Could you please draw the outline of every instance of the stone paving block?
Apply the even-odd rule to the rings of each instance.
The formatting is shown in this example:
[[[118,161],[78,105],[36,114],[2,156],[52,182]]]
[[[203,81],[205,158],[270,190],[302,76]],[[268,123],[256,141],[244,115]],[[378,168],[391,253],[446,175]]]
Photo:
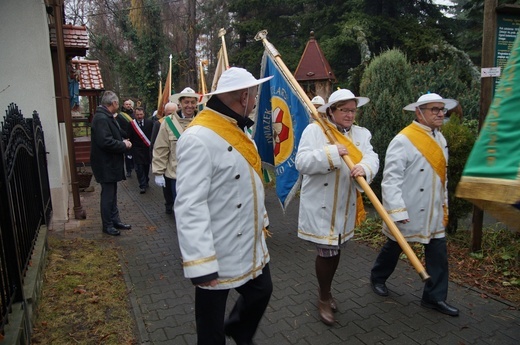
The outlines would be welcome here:
[[[254,338],[255,344],[260,345],[310,345],[314,343],[308,342],[307,338],[303,338],[296,340],[294,340],[286,336],[285,334],[278,333],[271,337],[260,336],[258,333]],[[232,342],[229,343],[232,344]]]
[[[367,332],[369,333],[359,334],[355,334],[357,335],[353,336],[364,344],[386,344],[387,341],[391,340],[390,336],[381,332]],[[349,345],[351,341],[352,340],[348,340]]]
[[[408,332],[407,335],[409,337],[420,343],[423,343],[430,339],[440,338],[441,336],[439,330],[440,329],[431,329],[431,327],[421,327],[423,328],[410,332]]]
[[[196,344],[196,330],[194,325],[186,324],[181,325],[181,326],[165,328],[164,330],[166,334],[167,338],[171,344],[184,344],[191,345]]]
[[[485,344],[491,344],[495,345],[504,344],[518,344],[520,341],[520,328],[515,329],[511,329],[499,330],[493,333],[484,333],[482,339]]]
[[[368,316],[370,317],[374,315],[381,315],[382,313],[381,309],[380,309],[376,303],[372,303],[365,306],[358,307],[360,306],[353,306],[350,308],[348,308],[348,311],[357,317],[364,319]]]
[[[389,340],[385,340],[382,344],[389,345],[423,345],[425,344],[415,341],[408,337],[406,333],[402,334],[397,334],[397,336]],[[459,345],[461,344],[456,344]]]
[[[147,325],[147,330],[150,332],[155,333],[159,330],[163,330],[164,335],[166,339],[166,333],[164,333],[164,329],[169,328],[178,324],[173,316],[169,316],[169,317],[154,319],[156,320],[148,320]]]
[[[331,331],[339,338],[343,341],[350,343],[351,339],[356,339],[355,335],[362,335],[366,333],[365,330],[360,327],[354,320],[355,319],[350,319],[343,323],[337,327],[332,328]]]
[[[310,330],[310,329],[306,327],[302,327],[298,326],[298,327],[287,330],[283,332],[283,336],[285,340],[289,343],[293,344],[297,344],[304,343],[304,341],[309,339],[318,335]]]
[[[277,333],[284,333],[293,329],[291,325],[287,320],[283,319],[279,319],[275,318],[274,321],[271,317],[271,314],[267,314],[266,316],[265,314],[266,321],[264,325],[268,324],[270,326],[266,326],[262,327],[262,331],[267,337],[271,337]]]
[[[482,342],[470,343],[469,343],[464,339],[460,337],[456,334],[451,333],[443,337],[429,339],[425,342],[437,345],[455,344],[460,345],[479,345],[483,344]]]
[[[343,342],[338,336],[331,331],[329,330],[328,330],[318,335],[306,337],[308,338],[305,339],[311,344],[342,344]]]
[[[168,339],[165,333],[163,328],[157,328],[159,329],[152,330],[148,330],[149,342],[152,344],[159,344],[168,341]]]
[[[394,339],[399,338],[400,335],[404,333],[404,334],[408,334],[413,332],[414,330],[410,327],[404,323],[398,320],[390,320],[386,319],[382,316],[381,319],[385,320],[386,324],[382,325],[379,325],[378,328],[380,330]]]
[[[436,323],[436,321],[432,321],[419,314],[402,312],[399,308],[399,313],[393,314],[393,317],[398,319],[401,323],[406,325],[410,328],[416,331],[419,331],[425,327]]]
[[[429,324],[424,326],[424,328],[430,329],[436,333],[441,337],[445,336],[450,333],[454,333],[458,332],[461,328],[460,326],[455,325],[451,322],[449,322],[452,317],[447,316],[443,316],[439,314],[438,317],[437,321],[433,324]]]

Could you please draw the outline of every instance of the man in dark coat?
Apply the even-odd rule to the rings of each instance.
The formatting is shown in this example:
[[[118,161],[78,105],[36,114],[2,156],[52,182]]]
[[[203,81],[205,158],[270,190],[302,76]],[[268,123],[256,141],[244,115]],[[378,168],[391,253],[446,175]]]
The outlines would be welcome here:
[[[140,107],[136,107],[134,114],[135,118],[130,124],[128,131],[129,139],[132,144],[133,159],[141,194],[145,193],[149,183],[149,173],[151,161],[150,142],[152,135],[153,125],[153,121],[145,118],[144,108]]]
[[[117,182],[125,179],[124,168],[124,153],[128,151],[132,146],[131,142],[127,139],[123,139],[120,127],[114,117],[119,107],[119,101],[117,95],[111,91],[105,91],[101,101],[101,105],[97,107],[92,124],[91,133],[91,165],[95,179],[101,185],[100,206],[103,230],[104,233],[114,236],[120,235],[119,229],[130,229],[131,226],[122,222],[120,218],[117,203]]]
[[[134,115],[134,102],[130,99],[124,100],[124,102],[119,113],[117,114],[116,119],[120,126],[123,131],[123,138],[129,138],[127,133],[131,130],[130,125],[131,121],[135,118]],[[131,177],[132,170],[136,167],[134,165],[133,154],[132,150],[130,150],[125,153],[125,157],[126,177]]]

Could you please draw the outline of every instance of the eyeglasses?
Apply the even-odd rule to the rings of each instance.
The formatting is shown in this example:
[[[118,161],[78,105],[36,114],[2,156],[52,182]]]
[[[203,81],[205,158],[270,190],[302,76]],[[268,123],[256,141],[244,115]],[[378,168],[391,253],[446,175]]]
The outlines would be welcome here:
[[[337,110],[343,113],[347,113],[348,115],[348,113],[355,114],[357,110],[356,108],[352,109],[346,108],[338,108],[335,110]]]
[[[430,108],[424,107],[419,108],[422,110],[427,109],[425,110],[429,110],[433,113],[432,114],[436,115],[441,111],[445,114],[447,113],[448,109],[446,108],[432,107]]]

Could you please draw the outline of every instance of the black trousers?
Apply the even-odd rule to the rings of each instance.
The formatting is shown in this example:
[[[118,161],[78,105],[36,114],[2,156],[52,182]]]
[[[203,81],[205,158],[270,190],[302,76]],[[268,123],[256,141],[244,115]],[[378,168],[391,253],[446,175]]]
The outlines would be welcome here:
[[[166,210],[170,210],[173,208],[175,199],[176,197],[176,179],[171,179],[165,176],[164,175],[165,181],[165,187],[163,187],[163,194],[165,201],[165,206]]]
[[[131,173],[134,168],[134,163],[133,158],[131,154],[125,154],[125,161],[126,171],[127,173]]]
[[[254,335],[270,299],[272,292],[272,284],[269,266],[266,264],[260,276],[235,289],[240,294],[227,320],[225,321],[225,313],[227,298],[230,290],[214,290],[204,289],[197,287],[195,298],[195,311],[198,345],[224,345],[226,342],[225,335],[231,336],[238,345],[243,345],[252,344],[252,339]]]
[[[135,168],[138,181],[140,189],[144,189],[148,187],[149,183],[149,178],[150,164],[135,164]]]
[[[428,244],[424,244],[426,269],[431,278],[425,285],[423,292],[422,299],[431,302],[446,301],[447,297],[449,274],[447,255],[447,251],[446,238],[441,238],[437,239],[431,239]],[[371,280],[375,283],[385,283],[393,272],[397,264],[402,250],[397,242],[389,239],[382,248],[371,271]]]
[[[100,202],[100,210],[102,221],[103,230],[109,227],[112,227],[115,222],[120,222],[119,213],[117,205],[117,182],[113,182],[109,183],[100,183],[101,187]]]

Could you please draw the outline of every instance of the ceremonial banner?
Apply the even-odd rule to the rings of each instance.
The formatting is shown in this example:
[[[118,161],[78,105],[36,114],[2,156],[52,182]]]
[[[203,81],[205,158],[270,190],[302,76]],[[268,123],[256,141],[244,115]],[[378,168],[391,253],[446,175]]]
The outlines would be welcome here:
[[[225,63],[224,51],[222,47],[219,50],[217,63],[215,71],[211,88],[211,92],[215,91],[216,90],[218,81],[222,73],[228,68]]]
[[[274,61],[272,56],[266,51],[262,59],[261,78],[274,75],[272,79],[260,85],[256,119],[253,136],[263,163],[274,167],[276,179],[276,192],[283,209],[287,207],[299,187],[299,174],[295,166],[295,159],[301,135],[310,120],[310,111],[289,83]]]
[[[171,96],[172,92],[171,84],[172,64],[171,59],[172,61],[172,55],[170,55],[169,58],[170,62],[169,63],[169,68],[167,78],[166,77],[165,85],[164,89],[160,95],[158,103],[157,115],[158,119],[163,117],[164,106],[169,102],[169,97]]]
[[[456,196],[469,200],[476,205],[513,229],[520,230],[520,90],[520,35],[517,35],[509,60],[504,70],[495,95],[478,138],[467,161],[460,181],[457,187]]]

